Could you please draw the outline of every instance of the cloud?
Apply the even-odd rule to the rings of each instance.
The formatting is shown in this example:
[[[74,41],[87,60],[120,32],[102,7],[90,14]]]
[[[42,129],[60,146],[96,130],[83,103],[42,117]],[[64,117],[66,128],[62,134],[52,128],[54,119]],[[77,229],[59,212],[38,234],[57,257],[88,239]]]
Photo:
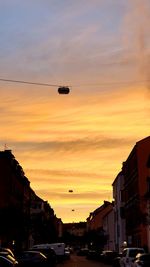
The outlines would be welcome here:
[[[125,147],[130,144],[134,140],[127,140],[124,138],[113,138],[109,137],[103,138],[97,135],[94,135],[94,137],[88,136],[84,136],[84,138],[74,138],[73,140],[65,141],[67,140],[58,141],[60,140],[47,141],[43,140],[43,142],[37,142],[32,141],[20,142],[18,141],[17,143],[9,142],[9,147],[16,147],[17,150],[21,149],[24,155],[29,152],[27,151],[32,151],[32,153],[31,157],[38,157],[38,152],[45,157],[46,154],[56,153],[57,154],[61,153],[65,153],[65,155],[73,153],[81,153],[79,152],[85,153],[89,151],[94,151],[98,150],[99,152],[105,150],[111,150],[120,147]]]
[[[41,189],[37,189],[36,192],[39,196],[40,195],[47,197],[44,199],[51,199],[51,203],[52,202],[56,199],[63,199],[64,203],[69,201],[71,203],[76,203],[76,206],[79,203],[83,203],[87,202],[91,203],[95,203],[95,199],[97,202],[99,199],[103,199],[109,191],[110,190],[106,190],[104,191],[100,190],[100,192],[92,191],[94,192],[85,192],[73,193],[73,195],[71,196],[66,192],[67,193],[62,192],[50,191],[48,189],[44,188],[43,190]]]
[[[94,178],[104,177],[104,173],[102,171],[97,173],[92,172],[88,172],[74,169],[75,170],[69,170],[71,169],[66,170],[62,169],[58,170],[59,169],[54,169],[50,167],[49,169],[38,169],[40,168],[32,169],[27,169],[25,170],[29,172],[33,175],[35,175],[37,180],[41,179],[41,175],[43,175],[45,177],[45,181],[46,181],[50,178],[47,177],[51,176],[51,180],[52,178],[55,182],[60,183],[62,180],[62,176],[65,177],[66,180],[63,182],[68,182],[70,179],[70,177],[76,177],[81,178],[79,177],[91,178],[96,177]],[[107,177],[106,175],[105,178]]]
[[[149,17],[150,12],[150,8],[149,1],[147,0],[139,1],[141,0],[134,0],[129,3],[128,13],[127,11],[124,21],[123,37],[125,44],[126,45],[128,49],[128,53],[127,57],[129,57],[133,60],[135,67],[137,77],[140,77],[144,79],[149,83],[150,75],[149,71],[150,61],[150,40],[149,35],[150,15]]]

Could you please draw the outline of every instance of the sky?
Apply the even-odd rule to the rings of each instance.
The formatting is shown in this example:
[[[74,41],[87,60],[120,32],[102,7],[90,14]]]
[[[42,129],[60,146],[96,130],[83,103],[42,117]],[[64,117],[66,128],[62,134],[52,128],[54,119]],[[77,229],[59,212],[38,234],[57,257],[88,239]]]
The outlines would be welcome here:
[[[21,166],[30,182],[31,187],[39,197],[48,202],[54,210],[55,215],[64,222],[72,222],[85,221],[91,212],[103,204],[104,200],[113,201],[112,184],[122,167],[122,162],[126,160],[136,142],[150,135],[150,0],[21,0],[0,0],[0,128],[0,150],[10,149]],[[57,86],[43,86],[2,81],[2,79],[6,79],[48,84]],[[69,86],[71,92],[67,95],[59,95],[57,91],[58,86]]]

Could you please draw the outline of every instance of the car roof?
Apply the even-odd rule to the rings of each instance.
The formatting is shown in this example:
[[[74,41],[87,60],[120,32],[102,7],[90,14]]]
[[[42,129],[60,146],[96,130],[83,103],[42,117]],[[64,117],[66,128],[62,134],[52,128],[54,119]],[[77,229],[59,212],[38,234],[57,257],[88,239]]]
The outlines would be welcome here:
[[[125,248],[124,251],[127,250],[143,250],[144,252],[144,249],[143,248],[135,247],[131,247],[129,248]]]
[[[14,255],[14,254],[11,249],[4,247],[0,247],[0,252],[5,252],[11,254],[13,257]]]
[[[26,251],[22,251],[22,253],[26,253],[37,254],[43,254],[39,251],[35,250],[24,250]]]
[[[136,256],[136,258],[143,257],[150,257],[150,253],[138,253]]]
[[[46,257],[41,251],[33,250],[25,250],[27,251],[22,251],[22,253],[36,254],[39,254],[45,257],[46,259]]]

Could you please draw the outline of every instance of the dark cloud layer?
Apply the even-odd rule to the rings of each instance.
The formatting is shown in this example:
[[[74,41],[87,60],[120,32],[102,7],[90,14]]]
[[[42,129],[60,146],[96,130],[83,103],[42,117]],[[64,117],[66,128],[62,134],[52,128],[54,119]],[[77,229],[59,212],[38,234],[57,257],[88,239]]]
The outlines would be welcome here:
[[[20,142],[12,143],[14,142],[9,142],[9,147],[16,147],[16,149],[21,150],[22,150],[22,154],[29,150],[33,152],[43,151],[44,152],[50,152],[54,150],[58,152],[61,151],[67,152],[68,151],[75,151],[73,152],[80,151],[92,150],[99,149],[97,150],[109,149],[107,150],[112,149],[120,147],[125,147],[135,141],[133,140],[135,139],[115,138],[109,138],[111,137],[105,138],[98,138],[100,137],[96,136],[93,138],[86,136],[85,137],[81,139],[81,138],[70,141],[61,141],[57,140],[51,141],[37,142],[31,141],[33,142],[26,141],[28,142]]]

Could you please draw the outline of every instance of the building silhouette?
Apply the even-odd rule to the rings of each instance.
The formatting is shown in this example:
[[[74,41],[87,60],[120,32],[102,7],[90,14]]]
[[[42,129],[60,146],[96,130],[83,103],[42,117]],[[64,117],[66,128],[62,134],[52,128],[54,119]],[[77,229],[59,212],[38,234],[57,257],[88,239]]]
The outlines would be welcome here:
[[[127,246],[142,247],[146,248],[146,250],[150,251],[150,136],[149,136],[141,140],[136,143],[125,162],[123,162],[121,172],[117,176],[112,185],[113,189],[115,218],[115,237],[116,249],[120,250],[123,246],[122,242],[126,242]]]
[[[11,151],[12,150],[5,150],[0,152],[0,245],[9,247],[16,250],[29,248],[36,243],[51,242],[55,242],[62,235],[61,224],[61,220],[56,217],[53,210],[48,202],[40,198],[36,194],[30,186],[30,182],[26,176],[22,168],[19,163],[15,158]]]

